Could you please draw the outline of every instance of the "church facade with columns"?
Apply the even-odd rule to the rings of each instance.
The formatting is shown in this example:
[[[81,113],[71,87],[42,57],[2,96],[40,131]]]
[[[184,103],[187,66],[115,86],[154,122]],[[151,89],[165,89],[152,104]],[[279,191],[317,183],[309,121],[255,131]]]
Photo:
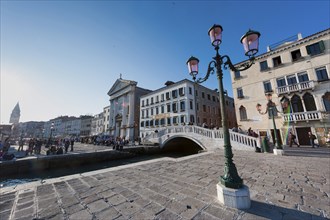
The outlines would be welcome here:
[[[133,140],[139,137],[140,102],[140,97],[152,91],[150,90],[138,87],[136,81],[126,80],[119,77],[110,89],[108,93],[110,98],[109,131],[110,136],[117,137],[125,138],[125,140]]]

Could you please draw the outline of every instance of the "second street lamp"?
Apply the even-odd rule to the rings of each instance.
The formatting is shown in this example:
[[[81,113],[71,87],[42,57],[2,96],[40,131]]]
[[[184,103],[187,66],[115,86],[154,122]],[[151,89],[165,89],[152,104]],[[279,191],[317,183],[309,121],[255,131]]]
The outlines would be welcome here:
[[[51,125],[50,130],[50,134],[48,144],[50,147],[53,143],[52,142],[52,138],[54,127],[54,122],[52,122]]]
[[[188,66],[189,73],[195,82],[202,83],[206,81],[209,77],[216,69],[216,73],[218,80],[220,105],[222,125],[224,136],[224,150],[225,162],[224,175],[220,177],[220,184],[226,188],[235,189],[243,189],[243,181],[239,176],[235,164],[233,163],[233,159],[232,147],[230,141],[229,129],[228,127],[225,106],[225,100],[223,84],[223,76],[222,65],[226,70],[228,67],[233,71],[243,71],[251,67],[254,63],[254,55],[258,52],[258,48],[260,33],[255,31],[249,30],[240,40],[244,47],[245,55],[249,57],[248,61],[243,63],[241,66],[235,67],[228,56],[219,54],[219,46],[222,42],[222,33],[223,29],[221,25],[214,24],[209,30],[208,35],[210,36],[211,42],[216,51],[216,54],[212,61],[209,63],[207,72],[204,78],[196,78],[198,74],[198,66],[199,60],[195,57],[190,57],[186,63]],[[229,190],[227,194],[233,194],[227,198],[226,195],[219,195],[219,190],[218,192],[218,197],[221,202],[228,206],[238,208],[250,208],[250,197],[247,202],[239,196],[236,196],[241,193],[233,193]],[[246,186],[247,192],[244,197],[249,197],[249,192]],[[222,191],[226,194],[225,189]]]
[[[283,149],[278,137],[276,125],[274,117],[275,115],[278,111],[275,104],[272,100],[272,95],[270,94],[266,94],[266,99],[268,100],[267,105],[267,107],[266,112],[263,113],[261,109],[261,104],[258,103],[256,106],[257,110],[260,114],[265,114],[269,113],[269,115],[272,119],[274,132],[274,139],[275,149],[277,150],[281,150]]]

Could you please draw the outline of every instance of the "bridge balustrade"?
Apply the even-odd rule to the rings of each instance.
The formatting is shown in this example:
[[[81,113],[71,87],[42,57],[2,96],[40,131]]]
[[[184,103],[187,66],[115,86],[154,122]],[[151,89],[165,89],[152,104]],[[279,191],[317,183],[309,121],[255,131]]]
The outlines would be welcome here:
[[[188,125],[190,126],[174,126],[168,127],[150,135],[144,139],[146,139],[153,138],[155,142],[161,143],[165,142],[170,136],[168,135],[173,134],[184,133],[185,135],[192,136],[198,140],[200,136],[204,137],[209,140],[223,140],[224,138],[223,130],[221,128],[219,129],[215,129],[213,130],[197,126],[192,126]],[[245,134],[243,134],[236,132],[229,131],[230,135],[230,139],[232,143],[232,145],[239,145],[245,147],[253,148],[261,146],[259,138],[249,136]]]

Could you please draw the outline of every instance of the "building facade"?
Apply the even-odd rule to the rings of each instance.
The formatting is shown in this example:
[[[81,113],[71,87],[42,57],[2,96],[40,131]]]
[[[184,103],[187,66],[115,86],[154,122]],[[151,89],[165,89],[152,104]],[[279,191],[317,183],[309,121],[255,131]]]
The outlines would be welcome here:
[[[76,138],[80,136],[81,124],[81,118],[74,117],[70,117],[66,120],[64,120],[62,124],[63,128],[63,135],[61,135],[65,138]]]
[[[103,112],[100,113],[95,115],[92,120],[91,125],[91,134],[92,136],[99,135],[103,135],[104,131],[104,119]]]
[[[103,108],[103,114],[104,120],[103,118],[104,124],[103,122],[104,129],[103,127],[104,133],[105,135],[109,135],[110,133],[109,120],[110,122],[110,106],[107,106]]]
[[[238,123],[244,131],[250,128],[259,132],[262,136],[266,135],[273,139],[274,133],[272,118],[269,112],[261,116],[256,109],[256,105],[261,104],[265,113],[267,101],[265,95],[271,97],[276,106],[278,111],[274,114],[274,118],[278,134],[282,143],[287,144],[288,134],[291,131],[296,134],[301,145],[309,145],[308,132],[310,131],[318,136],[318,140],[321,145],[325,144],[326,137],[329,133],[330,121],[329,122],[330,104],[330,83],[329,79],[330,57],[330,29],[328,29],[304,38],[300,35],[291,38],[269,47],[267,52],[256,57],[254,65],[248,70],[241,72],[231,72],[233,92],[235,101],[236,113],[238,117]],[[236,66],[241,65],[247,61],[244,61],[235,65]]]
[[[42,122],[31,121],[27,122],[23,122],[19,123],[19,135],[17,135],[21,138],[43,138],[43,131],[45,122]]]
[[[85,115],[84,116],[80,116],[81,122],[80,137],[87,137],[91,135],[91,129],[93,116]]]
[[[164,87],[142,96],[140,102],[141,107],[140,120],[140,137],[144,137],[151,133],[161,129],[167,126],[195,124],[200,126],[205,125],[211,128],[221,127],[221,119],[219,99],[219,95],[217,90],[212,90],[186,79],[185,79],[175,83],[170,81],[166,82]],[[232,127],[236,124],[236,118],[234,108],[233,99],[227,96],[225,97],[227,110],[226,116],[228,117],[229,126]]]
[[[108,94],[110,98],[109,126],[109,131],[111,136],[116,137],[120,137],[124,138],[128,140],[136,139],[139,134],[139,129],[140,107],[140,103],[139,101],[141,96],[151,92],[151,91],[143,88],[137,87],[137,82],[129,80],[125,80],[119,77],[109,91]]]

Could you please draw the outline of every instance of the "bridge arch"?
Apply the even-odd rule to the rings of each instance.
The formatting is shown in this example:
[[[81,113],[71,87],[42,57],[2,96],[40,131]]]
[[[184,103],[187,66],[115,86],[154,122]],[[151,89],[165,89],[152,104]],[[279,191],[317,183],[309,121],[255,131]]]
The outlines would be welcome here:
[[[197,153],[202,150],[207,150],[207,148],[198,140],[190,136],[186,135],[173,135],[166,139],[160,146],[163,150],[174,151],[181,151],[185,152],[189,151],[192,152]]]

